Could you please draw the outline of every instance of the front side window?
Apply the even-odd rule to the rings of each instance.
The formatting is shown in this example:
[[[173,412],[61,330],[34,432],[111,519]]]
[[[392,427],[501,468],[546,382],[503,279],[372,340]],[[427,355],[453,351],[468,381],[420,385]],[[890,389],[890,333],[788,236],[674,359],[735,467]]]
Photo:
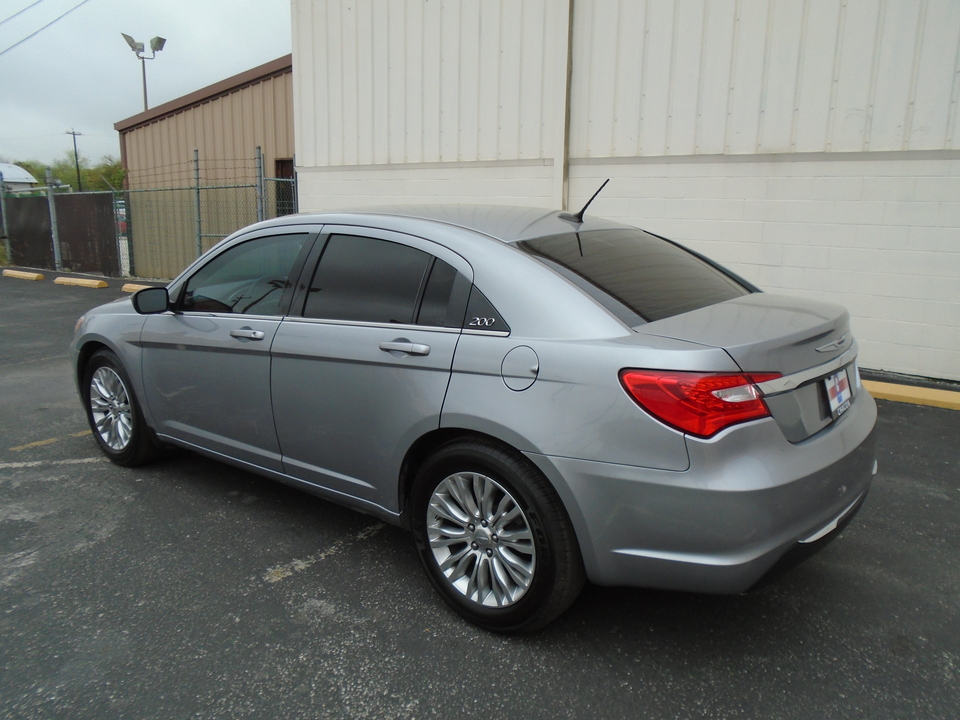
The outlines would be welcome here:
[[[293,280],[289,275],[308,238],[308,233],[257,238],[229,248],[206,264],[190,278],[186,285],[181,305],[183,311],[261,315],[282,315],[282,299]]]

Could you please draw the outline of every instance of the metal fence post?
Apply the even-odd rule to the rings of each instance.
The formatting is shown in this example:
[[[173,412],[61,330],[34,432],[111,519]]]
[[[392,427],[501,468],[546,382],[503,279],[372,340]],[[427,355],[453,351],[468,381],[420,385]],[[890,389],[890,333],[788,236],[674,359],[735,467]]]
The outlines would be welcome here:
[[[199,151],[195,148],[193,153],[195,191],[195,214],[196,236],[196,252],[198,257],[203,254],[202,237],[201,212],[201,195],[200,178]]]
[[[6,259],[7,263],[12,263],[12,250],[9,237],[9,227],[7,209],[5,201],[6,189],[3,180],[3,175],[0,171],[0,215],[2,215],[2,227],[4,238],[4,244]]]
[[[261,146],[256,146],[256,206],[257,222],[265,220],[264,186],[264,175],[263,158]]]
[[[50,168],[46,168],[45,180],[51,228],[52,242],[54,257],[55,270],[62,271],[62,264],[55,203],[53,188],[53,176]]]

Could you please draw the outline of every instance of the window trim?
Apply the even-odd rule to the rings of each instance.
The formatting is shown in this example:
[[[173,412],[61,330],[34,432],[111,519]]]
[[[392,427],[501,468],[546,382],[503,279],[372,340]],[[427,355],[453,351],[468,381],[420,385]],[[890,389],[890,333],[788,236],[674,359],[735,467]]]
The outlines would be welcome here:
[[[443,326],[396,323],[381,323],[322,318],[311,318],[304,315],[309,291],[331,237],[336,236],[359,237],[395,243],[426,253],[430,258],[420,284],[413,315],[414,322],[419,316],[426,287],[437,259],[441,259],[466,278],[471,287],[473,283],[473,268],[465,258],[445,246],[422,237],[377,228],[343,225],[324,225],[320,229],[312,251],[306,259],[289,306],[287,319],[306,320],[332,324],[372,327],[381,327],[462,332],[462,328],[448,328]]]

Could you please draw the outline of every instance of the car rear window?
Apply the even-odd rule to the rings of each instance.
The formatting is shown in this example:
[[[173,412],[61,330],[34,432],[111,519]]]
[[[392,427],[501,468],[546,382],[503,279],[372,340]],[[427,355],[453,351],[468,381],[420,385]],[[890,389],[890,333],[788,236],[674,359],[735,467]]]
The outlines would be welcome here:
[[[558,235],[517,242],[517,246],[569,279],[631,327],[684,313],[748,294],[751,290],[690,252],[638,229],[618,228]]]

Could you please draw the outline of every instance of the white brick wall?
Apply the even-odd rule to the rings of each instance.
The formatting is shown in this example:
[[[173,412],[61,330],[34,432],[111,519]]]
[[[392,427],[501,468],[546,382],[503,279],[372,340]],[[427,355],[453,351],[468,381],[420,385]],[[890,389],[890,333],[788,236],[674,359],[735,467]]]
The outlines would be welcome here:
[[[960,153],[849,153],[739,157],[647,158],[635,162],[590,160],[572,160],[570,178],[570,206],[582,204],[606,177],[614,178],[591,208],[593,213],[645,228],[683,243],[718,260],[769,292],[800,295],[840,303],[849,308],[864,367],[960,381]]]
[[[344,167],[300,167],[298,174],[299,208],[304,212],[355,208],[364,206],[432,202],[459,203],[504,204],[537,207],[549,207],[552,201],[553,183],[553,160],[507,162],[429,163],[383,166],[379,165]]]

